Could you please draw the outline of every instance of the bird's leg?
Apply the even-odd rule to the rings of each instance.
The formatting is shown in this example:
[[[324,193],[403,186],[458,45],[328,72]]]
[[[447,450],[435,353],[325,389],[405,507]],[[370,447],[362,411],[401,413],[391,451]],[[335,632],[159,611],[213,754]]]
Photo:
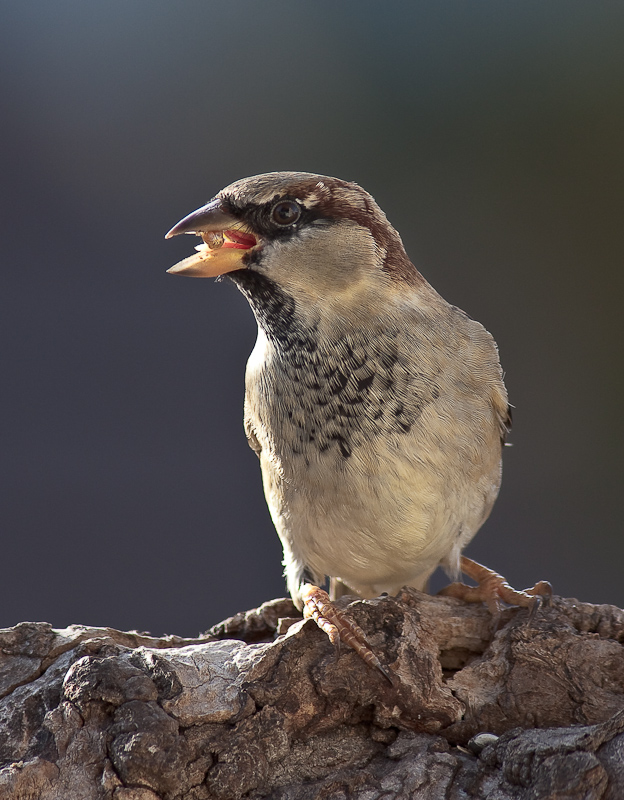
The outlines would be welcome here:
[[[530,588],[523,590],[516,590],[506,581],[504,577],[477,562],[463,556],[460,560],[460,570],[478,583],[477,587],[472,587],[462,583],[453,583],[441,590],[438,594],[444,596],[456,597],[467,602],[485,602],[489,610],[495,617],[501,613],[501,600],[507,604],[528,608],[532,616],[542,604],[548,604],[552,595],[552,585],[546,581],[540,581]]]
[[[305,583],[301,589],[301,596],[304,604],[303,611],[303,616],[314,620],[320,629],[325,632],[334,646],[339,646],[341,641],[350,646],[368,665],[377,669],[392,683],[391,675],[381,663],[366,639],[364,632],[349,616],[335,607],[326,592],[315,584]]]
[[[329,582],[329,592],[330,600],[333,601],[337,600],[342,597],[348,595],[353,595],[354,591],[339,579],[330,577]]]

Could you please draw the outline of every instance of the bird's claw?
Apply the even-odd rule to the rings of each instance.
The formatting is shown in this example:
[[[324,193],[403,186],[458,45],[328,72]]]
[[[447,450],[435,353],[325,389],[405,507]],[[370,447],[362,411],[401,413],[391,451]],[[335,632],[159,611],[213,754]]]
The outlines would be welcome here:
[[[552,585],[547,581],[540,581],[532,587],[522,590],[516,590],[509,584],[503,576],[472,560],[461,556],[460,563],[461,571],[477,582],[478,586],[472,587],[462,583],[453,583],[441,590],[439,595],[455,597],[466,602],[484,602],[496,620],[499,620],[502,609],[501,603],[527,608],[529,612],[529,621],[533,619],[540,608],[549,605],[552,597]]]
[[[304,584],[301,591],[301,595],[304,603],[303,614],[304,618],[313,619],[321,630],[325,632],[333,645],[339,647],[341,641],[348,645],[370,666],[380,671],[389,682],[393,683],[392,676],[382,664],[368,642],[364,632],[348,615],[336,608],[325,591],[319,587],[312,584]]]

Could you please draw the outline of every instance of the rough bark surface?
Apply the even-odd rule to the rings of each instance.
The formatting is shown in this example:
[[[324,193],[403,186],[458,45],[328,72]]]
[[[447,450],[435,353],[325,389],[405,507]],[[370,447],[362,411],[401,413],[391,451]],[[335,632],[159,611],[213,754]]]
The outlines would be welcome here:
[[[58,631],[43,623],[25,623],[0,632],[0,796],[14,800],[158,800],[251,799],[308,800],[341,798],[538,800],[548,799],[613,800],[624,798],[624,612],[612,606],[598,606],[558,598],[530,619],[526,610],[506,609],[495,632],[487,609],[406,589],[398,597],[341,603],[364,629],[377,653],[396,678],[393,685],[345,646],[337,653],[314,623],[291,620],[297,613],[289,600],[276,600],[217,625],[201,638],[191,640],[77,626]]]

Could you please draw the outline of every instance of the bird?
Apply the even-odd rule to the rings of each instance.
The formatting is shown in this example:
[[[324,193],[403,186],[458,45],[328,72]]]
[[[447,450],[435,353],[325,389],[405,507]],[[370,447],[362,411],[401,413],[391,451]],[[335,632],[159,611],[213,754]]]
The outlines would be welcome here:
[[[490,332],[464,312],[444,300],[409,259],[400,236],[372,196],[356,183],[314,173],[285,171],[256,175],[232,183],[175,225],[166,235],[193,234],[202,238],[194,254],[168,269],[169,273],[193,277],[228,277],[246,297],[257,322],[258,335],[246,367],[244,425],[249,444],[259,457],[266,501],[283,547],[285,578],[294,604],[321,627],[334,643],[345,640],[369,663],[388,675],[360,628],[332,602],[346,593],[366,598],[397,594],[405,584],[423,591],[439,564],[455,579],[462,572],[477,581],[476,588],[454,582],[443,592],[473,602],[485,601],[495,614],[504,602],[534,608],[550,591],[547,581],[517,592],[497,573],[460,554],[490,514],[501,484],[503,446],[511,426],[511,413],[496,344]],[[320,587],[329,579],[330,594]]]

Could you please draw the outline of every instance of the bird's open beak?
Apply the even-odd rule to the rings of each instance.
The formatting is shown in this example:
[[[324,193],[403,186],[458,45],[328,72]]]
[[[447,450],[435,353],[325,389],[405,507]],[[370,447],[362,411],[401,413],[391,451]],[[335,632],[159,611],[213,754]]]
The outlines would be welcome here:
[[[258,244],[256,237],[246,230],[239,220],[224,210],[220,201],[216,199],[188,215],[175,225],[166,235],[167,239],[180,234],[189,233],[201,236],[204,243],[196,247],[196,253],[171,267],[167,272],[193,277],[213,277],[244,268],[243,257],[249,250]]]

